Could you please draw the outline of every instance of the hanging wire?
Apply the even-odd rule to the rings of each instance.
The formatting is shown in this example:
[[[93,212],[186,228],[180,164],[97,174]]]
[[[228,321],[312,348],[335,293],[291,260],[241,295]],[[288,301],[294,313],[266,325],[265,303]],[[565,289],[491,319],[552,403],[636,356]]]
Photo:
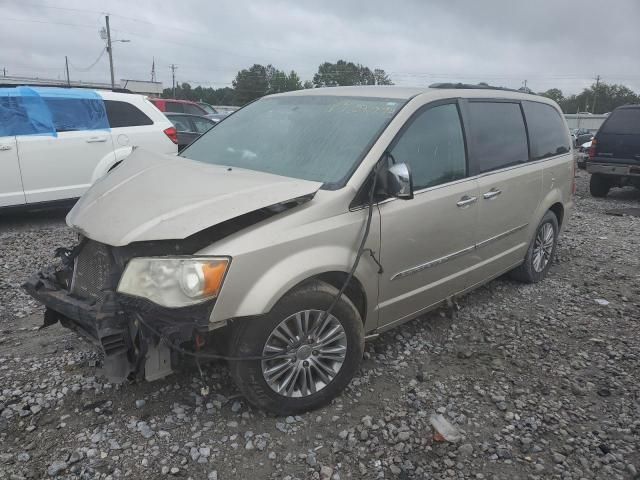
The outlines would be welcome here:
[[[89,67],[83,68],[78,67],[72,64],[72,63],[69,59],[68,63],[74,70],[83,72],[87,72],[93,68],[100,60],[108,48],[104,47],[97,58]]]

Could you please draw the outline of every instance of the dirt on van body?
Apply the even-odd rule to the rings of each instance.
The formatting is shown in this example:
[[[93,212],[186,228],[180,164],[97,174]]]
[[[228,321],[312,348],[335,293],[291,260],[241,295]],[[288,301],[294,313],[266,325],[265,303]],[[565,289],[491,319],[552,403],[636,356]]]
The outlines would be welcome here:
[[[632,189],[615,190],[605,199],[593,199],[588,192],[588,175],[579,173],[577,207],[567,222],[549,278],[537,285],[522,285],[502,277],[458,301],[460,309],[452,320],[440,311],[392,330],[367,345],[363,367],[344,394],[327,407],[298,417],[277,418],[251,408],[238,394],[223,364],[205,365],[203,382],[193,365],[185,364],[179,373],[153,383],[111,385],[99,376],[100,357],[74,334],[57,325],[38,332],[43,310],[20,290],[20,284],[32,271],[49,262],[54,248],[74,243],[74,236],[65,226],[61,212],[0,218],[0,479],[43,478],[194,478],[363,479],[386,478],[526,479],[639,478],[640,456],[640,217],[606,215],[609,210],[639,206],[640,192]],[[439,412],[462,437],[454,444],[433,433],[429,418]],[[200,395],[203,383],[211,388],[208,397]]]

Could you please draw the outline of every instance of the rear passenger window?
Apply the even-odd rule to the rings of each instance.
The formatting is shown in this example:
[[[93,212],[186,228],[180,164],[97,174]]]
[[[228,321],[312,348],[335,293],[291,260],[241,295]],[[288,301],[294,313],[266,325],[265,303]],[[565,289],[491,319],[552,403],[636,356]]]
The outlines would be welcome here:
[[[174,102],[166,101],[165,105],[165,109],[167,112],[180,113],[185,113],[184,110],[183,104],[182,104],[178,102]]]
[[[419,114],[413,120],[392,149],[392,154],[396,162],[403,162],[408,164],[411,170],[415,190],[426,188],[466,177],[466,161],[464,141],[458,110],[456,104],[447,104],[430,108]]]
[[[54,127],[57,132],[76,131],[102,129],[108,129],[108,124],[105,111],[105,107],[102,99],[90,99],[47,97],[42,97],[49,110]]]
[[[564,122],[557,111],[552,106],[541,103],[526,101],[523,104],[529,135],[531,154],[531,160],[537,160],[567,153],[570,151],[570,145],[567,130]]]
[[[135,106],[129,103],[121,101],[105,100],[104,102],[109,122],[111,128],[148,125],[152,125],[153,121],[143,112]]]
[[[528,161],[528,148],[526,132],[519,103],[497,102],[469,102],[468,106],[470,129],[472,156],[478,164],[481,173],[502,168]]]

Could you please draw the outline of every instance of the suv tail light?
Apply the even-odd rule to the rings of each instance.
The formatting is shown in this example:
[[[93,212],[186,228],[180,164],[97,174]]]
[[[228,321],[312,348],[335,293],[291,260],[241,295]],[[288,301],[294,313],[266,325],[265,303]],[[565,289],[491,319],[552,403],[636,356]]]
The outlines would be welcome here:
[[[178,144],[178,141],[177,132],[176,128],[172,126],[165,129],[164,132],[174,144]]]
[[[594,138],[593,137],[591,145],[589,148],[589,153],[588,151],[589,159],[593,159],[595,157],[596,153],[596,139]]]

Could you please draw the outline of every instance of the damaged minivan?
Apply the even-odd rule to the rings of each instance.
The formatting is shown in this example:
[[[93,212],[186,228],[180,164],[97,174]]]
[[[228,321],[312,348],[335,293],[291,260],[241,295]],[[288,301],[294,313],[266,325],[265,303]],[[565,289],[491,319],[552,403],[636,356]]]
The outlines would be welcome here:
[[[78,233],[78,244],[57,251],[58,262],[30,278],[24,288],[46,306],[44,326],[58,322],[86,337],[104,353],[104,367],[111,377],[157,379],[170,374],[181,357],[226,359],[239,389],[253,405],[282,415],[302,412],[324,405],[341,392],[359,370],[365,340],[431,310],[507,272],[525,283],[542,281],[551,266],[559,233],[573,204],[574,165],[569,131],[556,103],[543,97],[502,89],[438,83],[429,88],[379,87],[348,87],[304,90],[264,97],[235,112],[176,156],[165,156],[138,149],[90,189],[68,214],[67,224]]]

